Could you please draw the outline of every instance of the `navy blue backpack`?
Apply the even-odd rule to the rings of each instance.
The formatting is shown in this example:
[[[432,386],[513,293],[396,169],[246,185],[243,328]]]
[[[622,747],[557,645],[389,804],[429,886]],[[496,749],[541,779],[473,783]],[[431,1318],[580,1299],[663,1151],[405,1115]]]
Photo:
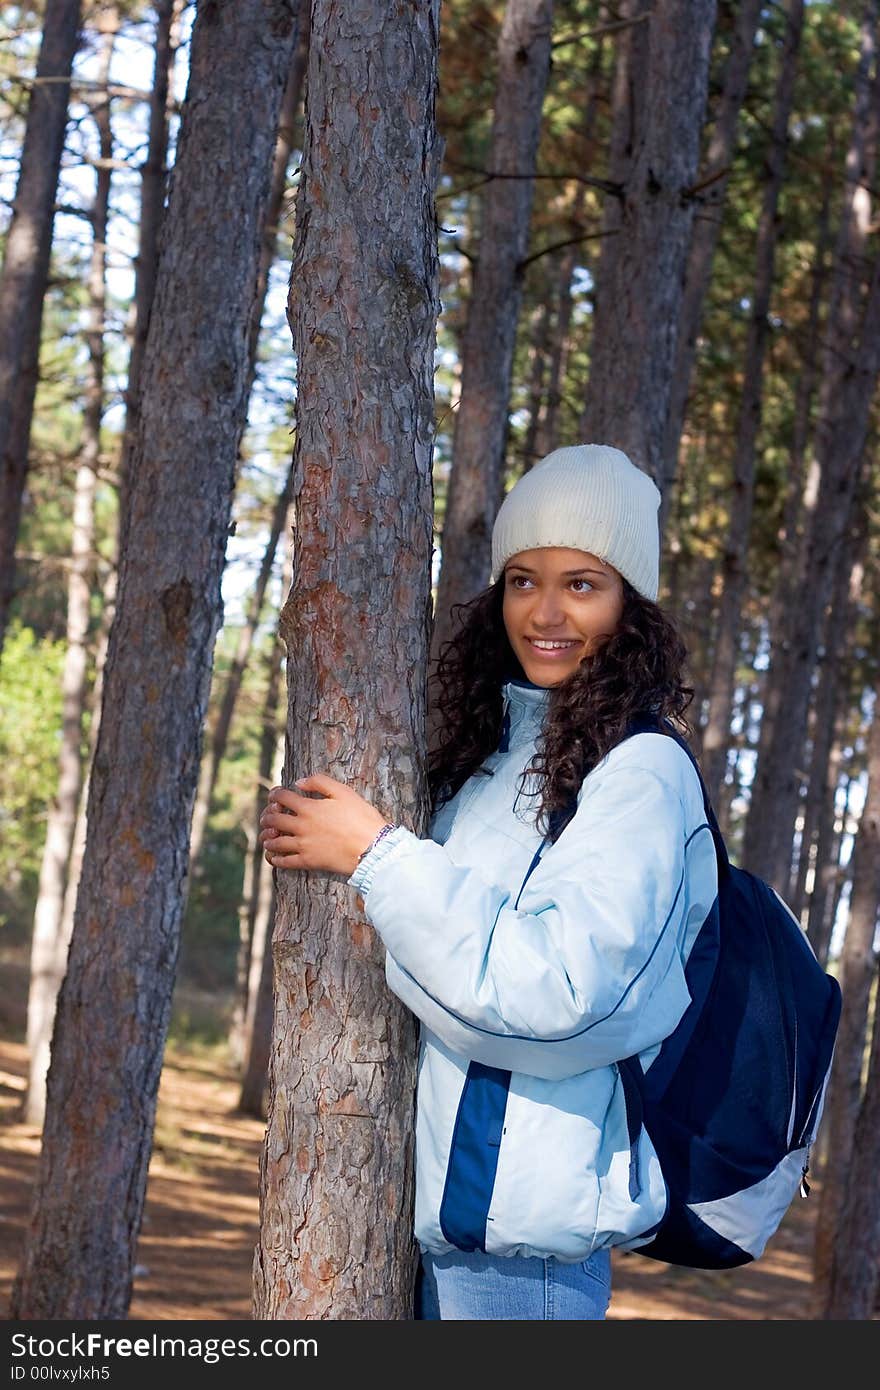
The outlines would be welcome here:
[[[656,1150],[667,1188],[667,1209],[660,1223],[629,1247],[637,1253],[673,1264],[703,1268],[731,1268],[759,1257],[799,1188],[806,1197],[810,1148],[819,1124],[841,1010],[841,993],[837,982],[822,970],[795,916],[774,889],[754,875],[731,864],[696,761],[684,738],[664,719],[662,729],[685,749],[700,777],[706,817],[715,842],[718,866],[718,896],[689,954],[685,972],[692,1002],[645,1072],[636,1056],[619,1061],[629,1127],[631,1184],[637,1184],[637,1145],[643,1127]],[[660,732],[656,721],[641,719],[630,724],[626,737],[645,731]]]

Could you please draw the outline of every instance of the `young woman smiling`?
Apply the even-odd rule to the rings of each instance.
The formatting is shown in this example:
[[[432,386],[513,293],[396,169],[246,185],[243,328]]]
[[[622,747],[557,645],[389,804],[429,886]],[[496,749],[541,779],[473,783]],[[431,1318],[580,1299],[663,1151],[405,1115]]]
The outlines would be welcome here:
[[[458,632],[443,650],[433,677],[439,732],[428,761],[433,815],[428,839],[387,820],[355,791],[322,774],[297,781],[320,800],[275,787],[261,822],[266,858],[278,869],[318,869],[345,874],[386,946],[387,984],[421,1019],[416,1149],[416,1233],[423,1259],[415,1316],[436,1319],[603,1319],[610,1297],[610,1248],[633,1248],[646,1241],[666,1211],[665,1185],[647,1133],[631,1144],[619,1060],[637,1054],[646,1069],[690,1003],[685,971],[692,941],[717,897],[716,860],[698,779],[683,749],[662,731],[663,718],[688,728],[683,716],[693,692],[683,682],[685,646],[658,604],[658,491],[622,452],[604,444],[558,449],[523,477],[505,498],[493,528],[493,583],[466,605]],[[634,722],[648,719],[654,731],[630,732]]]

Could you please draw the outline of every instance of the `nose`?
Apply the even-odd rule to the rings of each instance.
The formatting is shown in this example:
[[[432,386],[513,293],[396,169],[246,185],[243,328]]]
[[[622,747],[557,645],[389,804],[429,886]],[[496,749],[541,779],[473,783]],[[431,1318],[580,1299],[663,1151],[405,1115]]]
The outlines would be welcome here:
[[[535,604],[531,615],[533,623],[542,629],[552,630],[562,626],[565,620],[565,615],[562,603],[558,594],[551,588],[545,588],[536,595]]]

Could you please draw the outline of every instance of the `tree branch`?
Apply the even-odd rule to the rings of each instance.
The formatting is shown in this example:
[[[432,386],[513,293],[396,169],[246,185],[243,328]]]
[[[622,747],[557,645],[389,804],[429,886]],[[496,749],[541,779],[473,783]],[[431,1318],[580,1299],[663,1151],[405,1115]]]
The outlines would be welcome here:
[[[552,253],[560,249],[586,241],[597,240],[618,234],[616,228],[609,231],[596,231],[586,233],[554,243],[532,254],[519,262],[518,271],[523,272],[531,263],[544,256]]]

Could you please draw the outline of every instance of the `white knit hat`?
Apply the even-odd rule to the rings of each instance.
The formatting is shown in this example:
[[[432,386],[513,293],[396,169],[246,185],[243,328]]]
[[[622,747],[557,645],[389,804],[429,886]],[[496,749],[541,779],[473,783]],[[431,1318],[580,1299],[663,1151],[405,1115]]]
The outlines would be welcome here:
[[[620,450],[607,445],[585,444],[556,449],[521,477],[502,502],[492,533],[492,583],[499,578],[507,561],[519,552],[542,547],[569,547],[589,552],[616,569],[642,595],[656,602],[659,578],[659,531],[657,515],[661,496],[653,481]]]

